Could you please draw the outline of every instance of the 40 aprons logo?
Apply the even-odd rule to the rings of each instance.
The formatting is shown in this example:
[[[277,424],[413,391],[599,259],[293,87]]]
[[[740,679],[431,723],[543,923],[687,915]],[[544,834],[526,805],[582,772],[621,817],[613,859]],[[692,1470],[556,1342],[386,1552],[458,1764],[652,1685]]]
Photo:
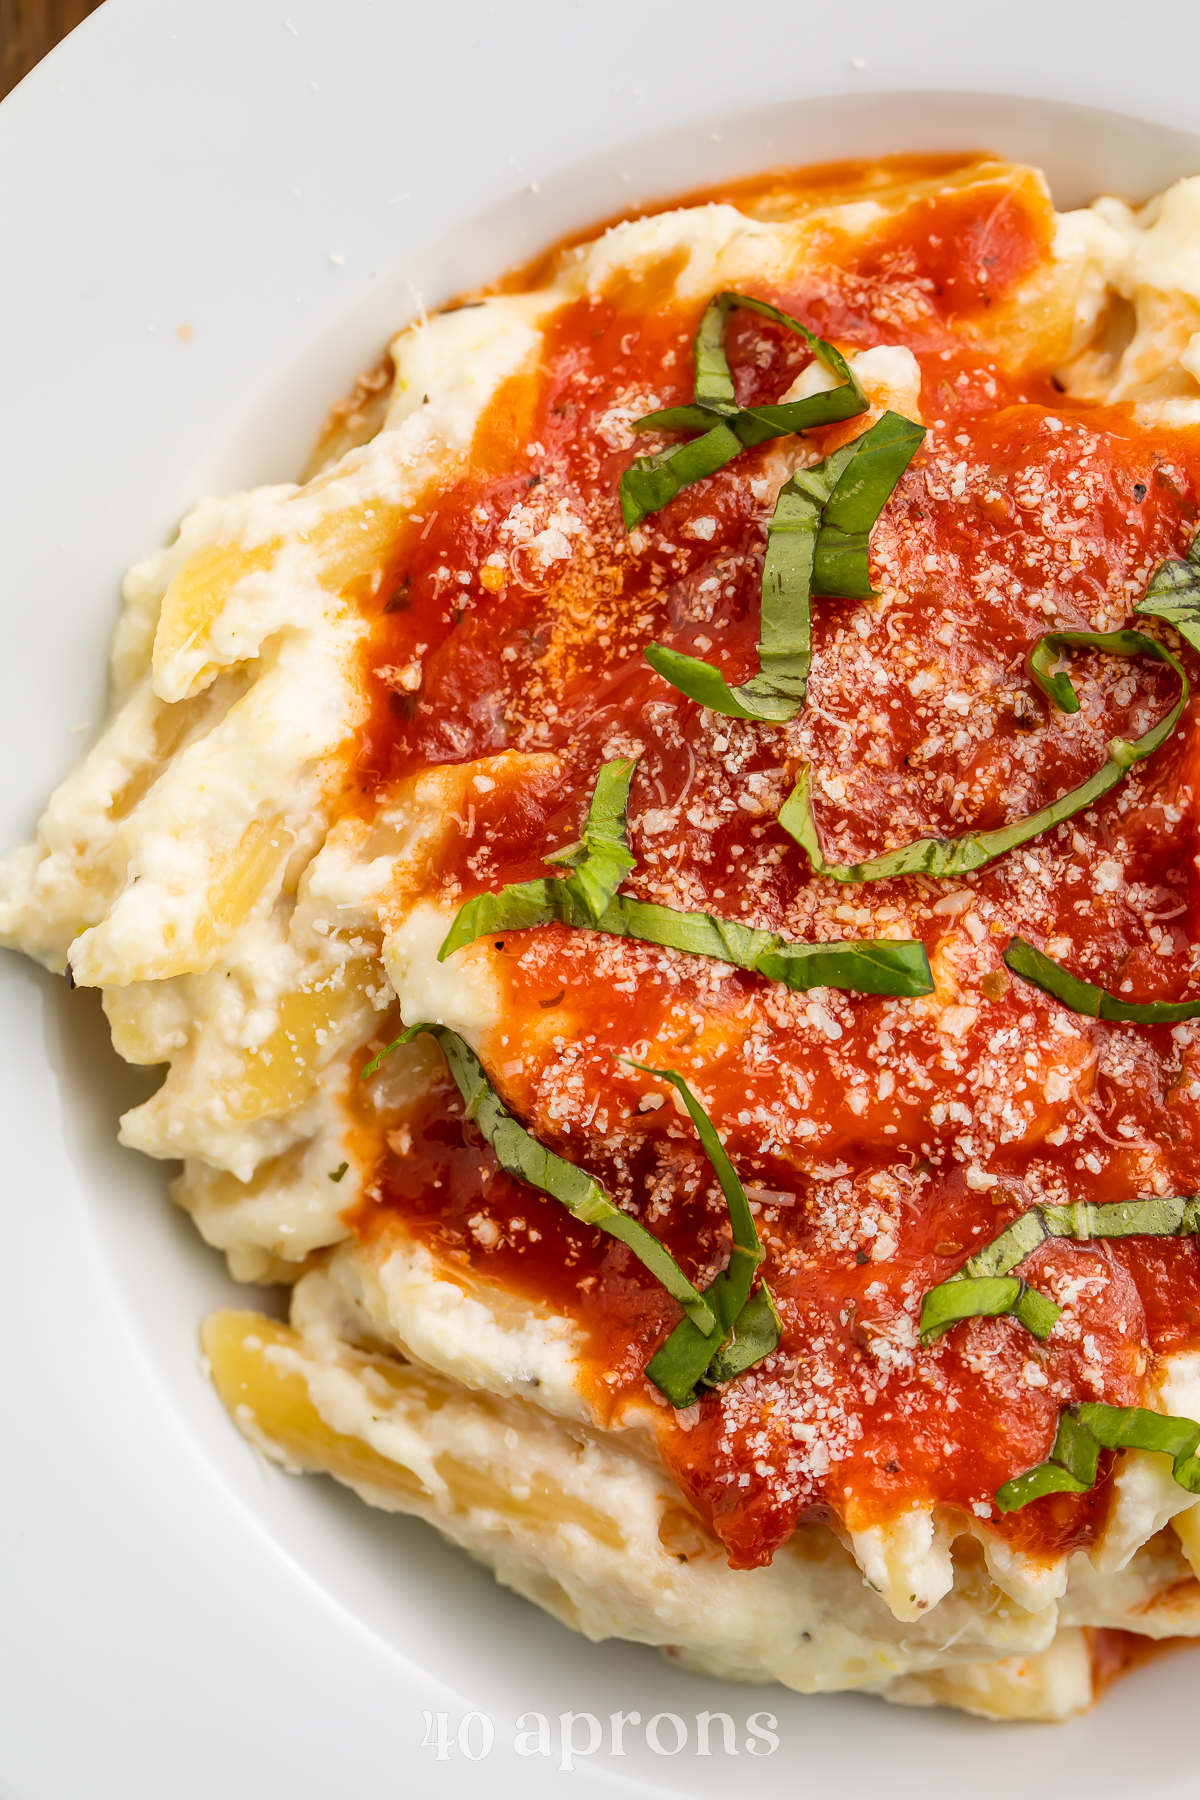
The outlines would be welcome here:
[[[540,1712],[525,1712],[515,1721],[513,1749],[517,1755],[556,1758],[559,1771],[572,1772],[580,1759],[598,1754],[623,1758],[640,1739],[654,1755],[669,1757],[689,1753],[700,1757],[774,1754],[779,1745],[776,1716],[763,1710],[747,1716],[740,1745],[738,1727],[730,1713],[699,1711],[691,1721],[674,1712],[656,1712],[643,1723],[640,1712],[612,1712],[606,1723],[592,1712],[563,1712],[555,1720]],[[424,1712],[422,1747],[433,1751],[436,1761],[451,1761],[457,1756],[477,1762],[490,1755],[496,1743],[496,1724],[487,1714],[477,1711],[466,1713],[454,1725],[449,1712]]]

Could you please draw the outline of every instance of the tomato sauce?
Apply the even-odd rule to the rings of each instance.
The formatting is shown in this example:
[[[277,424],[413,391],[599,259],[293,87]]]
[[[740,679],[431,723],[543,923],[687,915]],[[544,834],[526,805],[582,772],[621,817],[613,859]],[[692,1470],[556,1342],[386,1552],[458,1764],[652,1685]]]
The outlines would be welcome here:
[[[754,1203],[785,1333],[775,1357],[680,1417],[657,1411],[663,1455],[741,1568],[765,1563],[801,1520],[839,1518],[858,1530],[919,1499],[956,1507],[1037,1552],[1086,1547],[1104,1525],[1108,1486],[997,1515],[995,1489],[1047,1455],[1061,1407],[1080,1399],[1141,1403],[1158,1354],[1200,1344],[1197,1245],[1179,1240],[1044,1245],[1022,1273],[1070,1306],[1066,1328],[1041,1347],[1011,1320],[976,1320],[922,1350],[913,1323],[918,1298],[1037,1199],[1111,1200],[1200,1186],[1200,1059],[1191,1028],[1111,1026],[1077,1016],[1008,974],[998,957],[1013,931],[1029,931],[1076,974],[1138,1000],[1197,996],[1196,710],[1190,705],[1170,744],[1095,807],[960,883],[901,880],[841,888],[818,880],[774,816],[804,761],[819,771],[814,805],[827,856],[854,861],[916,836],[988,829],[1028,814],[1094,773],[1112,735],[1140,736],[1175,703],[1178,679],[1159,663],[1082,654],[1070,666],[1084,705],[1070,718],[1047,706],[1024,673],[1024,655],[1044,630],[1118,627],[1160,559],[1185,551],[1197,517],[1200,451],[1184,434],[1138,428],[1128,409],[1072,405],[1042,368],[1012,373],[997,320],[1047,252],[1047,216],[1021,187],[937,192],[768,297],[850,352],[900,342],[917,355],[927,436],[871,538],[875,586],[893,595],[884,612],[816,599],[810,704],[784,729],[714,720],[653,674],[641,652],[652,639],[716,662],[732,686],[753,672],[774,445],[749,451],[626,536],[617,485],[635,452],[628,420],[691,398],[691,345],[703,306],[668,304],[671,268],[569,305],[550,321],[538,376],[491,408],[471,470],[408,523],[371,601],[370,717],[357,742],[355,804],[370,809],[414,771],[514,751],[557,753],[562,775],[549,799],[514,811],[483,796],[435,874],[467,896],[546,873],[546,851],[577,836],[597,769],[610,755],[640,754],[628,816],[637,865],[624,892],[804,936],[912,935],[931,953],[941,1010],[867,995],[790,995],[752,975],[553,926],[500,938],[489,951],[510,1019],[525,1022],[528,1055],[483,1051],[491,1077],[521,1121],[634,1209],[696,1279],[709,1279],[729,1253],[725,1206],[689,1122],[617,1057],[650,1043],[701,1092]],[[679,1310],[627,1250],[500,1171],[446,1079],[380,1162],[354,1228],[370,1242],[416,1232],[454,1264],[573,1313],[588,1337],[590,1396],[602,1420],[659,1399],[643,1372]],[[775,401],[810,359],[796,336],[744,312],[732,316],[727,346],[741,404]],[[853,424],[814,435],[823,452],[856,432]]]
[[[1119,1678],[1164,1656],[1188,1648],[1194,1648],[1194,1640],[1186,1637],[1151,1638],[1137,1633],[1111,1628],[1087,1628],[1087,1638],[1095,1697],[1099,1698]]]

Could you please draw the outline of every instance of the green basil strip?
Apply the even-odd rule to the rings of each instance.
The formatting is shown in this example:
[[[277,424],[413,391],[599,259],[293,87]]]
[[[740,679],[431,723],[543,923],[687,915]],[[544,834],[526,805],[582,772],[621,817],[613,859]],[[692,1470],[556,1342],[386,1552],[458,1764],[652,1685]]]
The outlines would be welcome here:
[[[713,430],[718,422],[724,424],[738,437],[740,448],[750,448],[783,435],[790,435],[840,422],[859,415],[867,408],[857,387],[839,386],[792,402],[746,409],[722,415],[719,409],[694,404],[663,409],[633,421],[632,428],[637,431],[678,431],[705,432]],[[660,453],[663,457],[675,455],[675,449]]]
[[[620,494],[623,517],[627,532],[633,531],[649,513],[661,510],[685,487],[720,470],[744,448],[741,441],[728,425],[718,422],[702,436],[687,444],[659,452],[652,456],[636,458],[621,477]]]
[[[658,410],[634,422],[635,431],[697,431],[704,435],[689,444],[670,448],[650,457],[636,458],[619,483],[625,530],[632,532],[649,513],[663,509],[684,487],[716,472],[744,449],[781,436],[837,422],[867,411],[868,403],[856,378],[840,353],[793,317],[763,301],[726,290],[707,306],[694,342],[694,399],[692,405]],[[778,406],[739,409],[724,344],[727,314],[738,307],[757,312],[801,336],[842,386]]]
[[[1033,646],[1028,659],[1031,674],[1042,690],[1066,712],[1078,711],[1078,701],[1067,673],[1052,674],[1049,666],[1062,649],[1089,648],[1121,656],[1148,655],[1169,665],[1181,681],[1180,699],[1161,722],[1135,741],[1111,739],[1105,764],[1090,779],[1024,819],[992,831],[966,834],[955,838],[925,837],[860,864],[833,864],[824,859],[811,803],[811,765],[804,764],[794,789],[778,815],[780,825],[800,844],[816,874],[845,883],[859,883],[914,874],[948,878],[973,871],[1092,805],[1122,781],[1130,768],[1162,747],[1175,728],[1190,693],[1187,677],[1175,657],[1154,639],[1134,630],[1110,633],[1058,632],[1046,634]]]
[[[857,402],[853,412],[866,410],[867,403],[854,374],[839,352],[792,316],[766,302],[734,291],[724,291],[713,299],[705,310],[694,344],[694,400],[697,408],[705,408],[737,419],[743,416],[737,405],[734,385],[724,345],[727,314],[736,309],[747,310],[781,325],[802,338],[832,375],[847,387]],[[766,412],[789,413],[808,405],[808,399],[772,408],[747,409],[752,417]],[[648,419],[662,418],[663,414],[651,414]],[[783,430],[802,429],[788,424]],[[809,399],[825,399],[823,393]]]
[[[683,1309],[688,1322],[699,1332],[714,1332],[719,1327],[711,1305],[687,1278],[664,1245],[639,1222],[615,1206],[598,1180],[546,1149],[512,1117],[488,1081],[478,1059],[460,1035],[441,1025],[421,1023],[406,1030],[361,1072],[366,1081],[391,1052],[424,1032],[436,1037],[464,1102],[466,1117],[474,1122],[492,1147],[502,1168],[519,1180],[559,1201],[579,1222],[596,1227],[626,1245]]]
[[[1200,1231],[1200,1196],[1183,1197],[1171,1196],[1108,1203],[1078,1202],[1062,1205],[1041,1204],[1028,1209],[987,1245],[968,1258],[961,1273],[972,1276],[1007,1275],[1048,1238],[1059,1238],[1082,1242],[1138,1236],[1187,1236]]]
[[[1011,1310],[1013,1315],[1036,1338],[1043,1341],[1049,1337],[1063,1309],[1055,1302],[1038,1291],[1022,1285],[1022,1291]]]
[[[1193,538],[1186,560],[1170,558],[1159,566],[1152,577],[1145,595],[1133,608],[1135,613],[1159,617],[1171,624],[1192,647],[1200,650],[1200,531]]]
[[[833,345],[822,339],[794,317],[769,303],[748,295],[733,291],[727,291],[718,297],[718,303],[727,311],[738,308],[752,312],[786,328],[802,338],[830,373],[853,392],[860,402],[857,411],[867,410],[868,403],[851,368]],[[806,405],[805,400],[788,405]]]
[[[628,847],[627,820],[629,790],[637,759],[617,759],[603,764],[596,778],[581,840],[548,856],[545,860],[574,870],[565,883],[586,913],[589,923],[596,925],[636,862]]]
[[[1043,1340],[1049,1336],[1063,1309],[1018,1279],[966,1275],[951,1279],[923,1295],[920,1322],[921,1343],[932,1344],[961,1320],[975,1317],[1013,1315],[1037,1338]]]
[[[737,408],[735,387],[724,346],[725,332],[731,297],[721,293],[706,306],[693,346],[694,371],[694,399],[697,405],[729,414],[736,414]]]
[[[472,939],[499,930],[522,929],[555,921],[594,928],[609,907],[620,884],[637,863],[628,848],[627,817],[629,791],[636,759],[615,759],[602,765],[595,780],[581,839],[549,854],[544,860],[573,869],[570,877],[536,880],[506,887],[499,895],[483,895],[460,910],[439,952],[439,961]]]
[[[733,1240],[729,1263],[704,1292],[718,1315],[713,1330],[700,1331],[689,1316],[682,1320],[648,1364],[645,1374],[679,1410],[695,1402],[697,1384],[713,1385],[743,1372],[776,1348],[782,1326],[773,1300],[764,1284],[751,1302],[754,1275],[764,1257],[750,1207],[738,1176],[710,1119],[678,1071],[658,1069],[625,1057],[626,1064],[668,1082],[682,1098],[719,1181],[728,1206]]]
[[[782,1334],[782,1324],[772,1293],[764,1281],[746,1302],[734,1322],[730,1338],[712,1359],[702,1379],[707,1386],[717,1385],[736,1378],[775,1350]]]
[[[645,1374],[678,1411],[688,1408],[699,1398],[698,1388],[718,1385],[748,1370],[777,1347],[782,1327],[772,1295],[764,1282],[753,1297],[739,1303],[733,1277],[722,1271],[704,1292],[717,1310],[721,1322],[713,1333],[702,1334],[688,1317],[681,1322],[647,1364]]]
[[[687,913],[617,895],[594,925],[584,916],[566,881],[534,880],[475,897],[460,909],[439,951],[439,962],[476,939],[554,922],[644,942],[686,954],[710,956],[801,992],[820,987],[900,997],[919,997],[934,991],[925,946],[918,940],[848,940],[819,943],[794,943],[768,932],[703,913]]]
[[[708,709],[730,717],[781,723],[793,717],[803,705],[811,659],[811,612],[809,598],[814,558],[820,523],[820,507],[794,476],[780,490],[770,524],[761,582],[761,612],[758,671],[737,689],[731,689],[717,669],[706,662],[653,642],[643,652],[651,667],[675,688]]]
[[[566,881],[559,878],[540,878],[517,884],[509,884],[499,892],[478,895],[460,908],[438,952],[438,961],[445,961],[449,955],[478,938],[541,926],[555,921],[570,925],[585,925],[586,917]]]
[[[616,894],[616,887],[636,862],[628,850],[627,807],[634,760],[620,759],[603,765],[597,777],[580,842],[551,853],[545,860],[572,867],[570,878],[544,878],[507,886],[498,893],[479,895],[461,907],[437,955],[440,962],[477,938],[554,923],[647,942],[684,953],[710,956],[800,991],[824,986],[910,998],[934,991],[925,947],[917,940],[855,940],[810,944],[790,942],[773,933],[702,913],[686,913]]]
[[[1122,1000],[1107,990],[1081,980],[1019,936],[1014,936],[1003,954],[1003,961],[1014,974],[1057,999],[1074,1012],[1107,1021],[1149,1024],[1173,1023],[1200,1017],[1200,1001],[1134,1003]]]
[[[795,434],[840,422],[861,414],[869,406],[851,373],[851,384],[820,392],[792,402],[745,409],[729,422],[745,446],[750,447],[782,435]]]
[[[1060,1416],[1057,1431],[1049,1458],[1032,1469],[1004,1483],[994,1496],[1001,1512],[1017,1511],[1034,1500],[1056,1492],[1082,1493],[1088,1491],[1096,1484],[1100,1444],[1085,1427],[1081,1427],[1073,1409],[1067,1409]]]
[[[1045,1495],[1056,1492],[1084,1493],[1096,1485],[1100,1449],[1137,1449],[1168,1454],[1172,1459],[1174,1480],[1190,1494],[1200,1495],[1200,1460],[1195,1453],[1200,1445],[1200,1424],[1185,1418],[1160,1414],[1138,1407],[1116,1407],[1097,1402],[1083,1402],[1063,1410],[1049,1458],[1045,1462],[1005,1483],[994,1496],[1001,1512],[1012,1512]]]
[[[920,1326],[922,1343],[932,1343],[962,1318],[1013,1313],[1037,1338],[1047,1338],[1062,1308],[1010,1276],[1011,1272],[1048,1238],[1063,1238],[1081,1242],[1137,1236],[1185,1236],[1200,1233],[1200,1196],[1158,1197],[1111,1203],[1076,1202],[1061,1206],[1042,1204],[1025,1211],[992,1241],[970,1256],[956,1274],[923,1295]]]
[[[976,1277],[998,1277],[1007,1275],[1049,1236],[1042,1208],[1035,1206],[1019,1216],[994,1240],[967,1259],[958,1275]]]
[[[1046,695],[1066,714],[1079,711],[1079,702],[1067,671],[1052,673],[1049,665],[1059,654],[1072,649],[1091,649],[1101,653],[1125,657],[1145,655],[1168,665],[1180,679],[1181,696],[1169,714],[1155,727],[1132,743],[1122,739],[1112,739],[1109,745],[1109,759],[1118,761],[1122,775],[1127,768],[1153,754],[1170,736],[1186,703],[1190,689],[1186,675],[1175,657],[1157,640],[1137,630],[1120,630],[1108,633],[1081,631],[1058,631],[1047,633],[1034,644],[1027,659],[1030,673]]]
[[[773,947],[759,952],[753,962],[753,971],[797,991],[824,986],[852,992],[916,998],[934,991],[926,949],[919,940],[850,940],[811,944],[788,943],[773,936]]]
[[[918,940],[846,940],[821,943],[793,943],[769,932],[702,913],[685,913],[618,895],[596,926],[596,930],[695,955],[707,955],[782,984],[794,992],[828,986],[851,992],[917,997],[934,991],[925,946]]]
[[[835,483],[822,509],[822,521],[815,553],[812,592],[818,595],[863,599],[875,597],[869,578],[868,558],[869,534],[927,432],[925,428],[889,410],[866,432],[843,449],[851,453],[834,477]],[[827,460],[831,471],[843,452]]]
[[[637,430],[692,432],[703,433],[714,428],[713,410],[705,406],[692,404],[664,409],[644,416],[635,422],[633,428]]]
[[[780,490],[770,524],[761,584],[761,616],[758,672],[734,690],[711,664],[653,642],[643,653],[655,671],[688,697],[725,716],[780,724],[793,717],[803,705],[811,662],[811,594],[871,598],[868,557],[870,532],[926,431],[898,414],[886,412],[870,429],[814,467],[796,472]]]

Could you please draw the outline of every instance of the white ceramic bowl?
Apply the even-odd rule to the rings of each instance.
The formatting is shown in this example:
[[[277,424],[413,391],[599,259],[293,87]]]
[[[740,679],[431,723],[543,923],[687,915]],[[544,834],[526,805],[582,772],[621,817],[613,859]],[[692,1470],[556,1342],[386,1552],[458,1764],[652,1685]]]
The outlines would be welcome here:
[[[307,0],[286,19],[266,0],[112,0],[0,108],[0,240],[8,246],[0,312],[0,564],[7,651],[0,666],[0,844],[17,842],[98,721],[119,574],[199,493],[295,475],[327,407],[404,319],[621,206],[766,167],[897,151],[986,146],[1045,167],[1060,207],[1111,189],[1139,198],[1200,166],[1200,138],[1185,131],[1196,26],[1175,4],[1095,15],[1085,45],[1066,16],[1019,1],[988,25],[1005,39],[986,54],[961,41],[961,10],[929,0],[900,10],[869,4],[834,26],[770,0],[741,31],[725,6],[534,0],[497,10],[477,0],[432,15],[355,0]],[[573,1779],[625,1792],[931,1796],[969,1791],[978,1800],[1139,1797],[1196,1790],[1190,1704],[1200,1660],[1183,1655],[1135,1673],[1090,1717],[1063,1727],[991,1727],[951,1713],[906,1713],[858,1696],[813,1699],[687,1677],[645,1647],[587,1644],[508,1593],[420,1524],[373,1513],[330,1483],[269,1473],[231,1428],[199,1369],[197,1322],[214,1305],[248,1298],[165,1199],[163,1171],[115,1145],[115,1117],[145,1085],[113,1057],[96,1000],[0,953],[0,1099],[5,1129],[0,1337],[4,1470],[0,1488],[0,1789],[7,1800],[200,1800],[312,1800],[356,1785],[371,1794],[522,1794]],[[518,1714],[626,1711],[695,1714],[723,1707],[738,1721],[739,1758],[655,1755],[633,1731],[623,1760],[603,1746],[570,1775],[553,1759],[513,1754]],[[490,1754],[472,1761],[454,1735],[471,1710],[494,1722]],[[774,1713],[779,1749],[751,1760],[742,1720]],[[477,1719],[466,1750],[487,1742]]]

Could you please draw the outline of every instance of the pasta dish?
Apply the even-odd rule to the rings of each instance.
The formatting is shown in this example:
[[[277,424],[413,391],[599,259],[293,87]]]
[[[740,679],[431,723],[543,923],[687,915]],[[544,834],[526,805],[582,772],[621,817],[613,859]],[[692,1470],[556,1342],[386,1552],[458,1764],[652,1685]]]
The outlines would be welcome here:
[[[1191,692],[1200,633],[1200,176],[1135,209],[1115,197],[1059,215],[1037,170],[976,156],[899,159],[773,174],[599,228],[404,330],[331,418],[304,480],[199,502],[172,543],[129,571],[112,652],[112,710],[98,741],[49,801],[35,840],[0,863],[0,940],[101,994],[117,1052],[164,1079],[121,1123],[121,1142],[182,1166],[171,1192],[241,1281],[290,1289],[288,1323],[253,1307],[210,1317],[202,1337],[214,1384],[240,1431],[270,1457],[430,1522],[528,1598],[583,1634],[656,1644],[688,1668],[812,1692],[851,1688],[1008,1719],[1064,1719],[1153,1643],[1200,1634],[1200,725]]]

